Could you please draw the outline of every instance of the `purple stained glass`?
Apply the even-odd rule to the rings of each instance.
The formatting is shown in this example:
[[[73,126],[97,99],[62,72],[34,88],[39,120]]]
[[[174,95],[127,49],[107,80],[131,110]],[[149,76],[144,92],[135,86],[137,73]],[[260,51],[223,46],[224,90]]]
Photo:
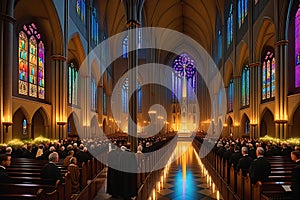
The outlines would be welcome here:
[[[173,67],[178,75],[181,77],[186,76],[187,79],[192,78],[196,72],[194,64],[194,60],[190,58],[187,54],[184,54],[177,56],[174,62]]]
[[[300,4],[299,7],[296,13],[295,18],[295,62],[296,60],[295,65],[295,86],[296,88],[300,87]]]

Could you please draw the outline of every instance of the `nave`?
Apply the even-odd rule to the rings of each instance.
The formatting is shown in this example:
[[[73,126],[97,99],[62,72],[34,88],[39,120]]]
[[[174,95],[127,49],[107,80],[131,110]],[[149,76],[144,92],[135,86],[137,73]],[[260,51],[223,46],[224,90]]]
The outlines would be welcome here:
[[[166,166],[160,173],[161,174],[157,179],[155,185],[150,193],[150,196],[146,197],[139,197],[139,198],[151,200],[204,200],[223,199],[219,191],[205,167],[201,161],[197,152],[193,146],[191,142],[182,141],[178,141],[175,150],[170,158],[170,162]],[[107,184],[105,184],[107,176],[107,167],[101,175],[99,180],[103,183],[102,187],[95,198],[95,200],[103,200],[107,199],[114,200],[120,200],[123,198],[115,198],[106,193]]]

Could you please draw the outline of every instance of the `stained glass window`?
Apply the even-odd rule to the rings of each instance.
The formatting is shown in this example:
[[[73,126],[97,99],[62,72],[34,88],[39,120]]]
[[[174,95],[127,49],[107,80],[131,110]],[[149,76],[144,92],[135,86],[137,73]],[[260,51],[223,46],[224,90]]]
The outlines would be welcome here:
[[[95,80],[93,79],[91,79],[91,110],[96,111],[97,109],[97,85]]]
[[[240,28],[241,26],[245,21],[245,19],[248,13],[248,0],[238,0],[238,24]]]
[[[93,9],[92,18],[92,27],[91,25],[92,32],[91,30],[92,34],[92,41],[96,44],[98,44],[99,40],[98,35],[99,37],[99,27],[97,17],[97,13],[96,8]]]
[[[129,87],[128,82],[128,78],[126,77],[122,85],[122,112],[124,113],[128,113],[128,107],[129,103],[128,98],[128,91]],[[138,108],[138,112],[141,113],[142,111],[142,92],[141,87],[139,82],[137,82],[137,94]]]
[[[187,54],[182,54],[178,56],[177,56],[174,61],[173,63],[174,73],[172,74],[172,78],[173,100],[175,100],[175,96],[180,99],[182,97],[187,95],[188,99],[193,100],[194,95],[196,86],[196,78],[195,74],[196,72],[194,60],[190,58]],[[186,88],[183,88],[184,82],[186,81]]]
[[[218,51],[218,59],[219,61],[222,57],[222,34],[220,29],[218,32],[217,39],[218,39],[217,43],[218,41],[218,47],[217,45]]]
[[[106,93],[104,91],[103,93],[103,114],[106,115],[107,113],[107,102],[105,101],[107,101],[106,97]]]
[[[73,62],[72,61],[69,65],[68,70],[68,103],[73,105],[77,105],[78,103],[77,97],[78,93],[78,66]]]
[[[41,40],[41,36],[35,24],[31,23],[30,25],[23,25],[22,29],[19,33],[19,46],[18,50],[19,70],[19,75],[18,92],[19,94],[41,99],[45,99],[45,80],[44,76],[45,62],[45,50],[43,41]]]
[[[249,134],[250,132],[250,122],[248,119],[245,123],[245,134]]]
[[[128,52],[127,54],[128,50],[128,36],[126,36],[123,41],[122,48],[122,54],[123,58],[128,58]],[[138,48],[141,48],[142,38],[142,33],[139,28],[138,35]]]
[[[295,86],[296,88],[300,87],[300,4],[299,7],[296,13],[295,18]]]
[[[228,110],[230,113],[233,109],[233,104],[234,88],[234,84],[233,79],[231,79],[229,84],[228,93]]]
[[[123,54],[123,58],[128,58],[128,53],[127,55],[128,49],[128,36],[124,38],[122,47],[123,47],[122,51],[123,50],[122,52]]]
[[[85,22],[86,14],[86,7],[85,0],[77,0],[76,5],[76,11],[78,15],[82,21],[83,22]]]
[[[228,18],[227,19],[227,48],[229,47],[232,42],[233,34],[233,30],[232,28],[233,24],[232,26],[233,18],[232,3],[230,5]]]
[[[274,49],[266,51],[267,52],[263,55],[262,66],[262,100],[266,100],[274,97],[275,95],[275,72],[276,62],[275,60]]]
[[[220,89],[218,99],[218,111],[220,116],[222,113],[222,106],[223,104],[222,97],[223,93],[222,95],[222,89]]]
[[[242,87],[242,96],[241,94],[242,98],[242,106],[245,107],[243,106],[248,106],[250,102],[250,71],[248,65],[247,65],[243,68],[242,75],[242,81],[241,79],[242,83],[241,85]]]
[[[25,136],[27,133],[27,120],[25,119],[23,119],[22,126],[22,132]]]

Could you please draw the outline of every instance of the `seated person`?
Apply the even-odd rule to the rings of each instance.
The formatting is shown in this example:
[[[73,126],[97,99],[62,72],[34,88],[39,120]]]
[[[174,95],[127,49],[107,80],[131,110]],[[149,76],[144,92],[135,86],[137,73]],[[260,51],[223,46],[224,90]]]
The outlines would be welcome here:
[[[292,193],[293,198],[291,199],[299,199],[300,195],[300,151],[292,151],[291,154],[291,158],[296,164],[293,169],[292,178],[292,183],[291,187]]]
[[[79,193],[80,191],[80,186],[79,182],[80,178],[80,173],[79,168],[77,164],[77,159],[76,157],[72,157],[70,160],[70,163],[68,167],[68,170],[70,173],[72,187],[72,191],[73,195],[75,193]]]
[[[9,167],[11,163],[11,156],[10,156],[6,154],[0,154],[0,183],[7,183],[11,180],[10,179],[7,173],[6,168],[7,167]]]
[[[63,166],[69,166],[70,162],[70,159],[74,156],[74,152],[75,151],[71,150],[68,152],[68,156],[64,159],[63,164]]]
[[[252,183],[254,184],[258,182],[263,182],[267,181],[269,175],[271,171],[270,165],[267,159],[263,156],[264,154],[264,149],[261,147],[257,147],[256,153],[257,157],[252,163],[249,169],[250,177]]]
[[[59,169],[56,165],[56,164],[59,160],[59,156],[57,152],[54,152],[49,155],[49,163],[45,166],[42,168],[41,172],[41,176],[42,178],[50,180],[50,182],[50,184],[55,185],[56,181],[59,180],[63,180],[63,177]],[[46,184],[49,183],[49,182],[46,181]]]

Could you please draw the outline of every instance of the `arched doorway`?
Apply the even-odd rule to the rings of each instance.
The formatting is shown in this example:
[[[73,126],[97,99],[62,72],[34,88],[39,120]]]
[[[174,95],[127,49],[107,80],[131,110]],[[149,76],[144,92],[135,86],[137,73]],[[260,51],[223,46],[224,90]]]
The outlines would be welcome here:
[[[12,138],[15,139],[15,138],[22,139],[29,139],[30,137],[30,133],[28,127],[28,119],[26,116],[25,112],[23,108],[19,108],[14,114],[13,117],[12,134]]]
[[[293,137],[299,137],[300,135],[300,104],[294,113],[293,118],[293,122],[292,131],[290,136]]]
[[[90,137],[92,138],[96,138],[97,134],[97,128],[99,125],[98,126],[98,121],[96,116],[95,115],[92,119],[91,123],[90,132]]]
[[[231,117],[229,116],[227,119],[226,123],[227,125],[227,135],[229,136],[233,136],[231,135],[233,132],[233,121]]]
[[[275,128],[274,117],[272,113],[269,109],[265,109],[265,111],[263,113],[260,125],[260,136],[262,137],[266,135],[273,137],[275,137]]]
[[[104,119],[102,124],[103,128],[104,135],[105,134],[109,134],[107,133],[108,129],[106,121],[106,119]]]
[[[77,119],[75,114],[73,112],[68,118],[68,124],[67,131],[68,137],[78,137],[78,133],[76,127],[75,122]]]
[[[47,120],[45,116],[47,116],[46,115],[43,109],[39,108],[35,113],[32,119],[32,132],[33,138],[40,137],[38,136],[48,137],[47,133],[46,132],[46,122]]]
[[[245,113],[242,118],[241,126],[242,128],[241,132],[242,130],[242,135],[248,137],[250,136],[250,121],[247,115]]]

